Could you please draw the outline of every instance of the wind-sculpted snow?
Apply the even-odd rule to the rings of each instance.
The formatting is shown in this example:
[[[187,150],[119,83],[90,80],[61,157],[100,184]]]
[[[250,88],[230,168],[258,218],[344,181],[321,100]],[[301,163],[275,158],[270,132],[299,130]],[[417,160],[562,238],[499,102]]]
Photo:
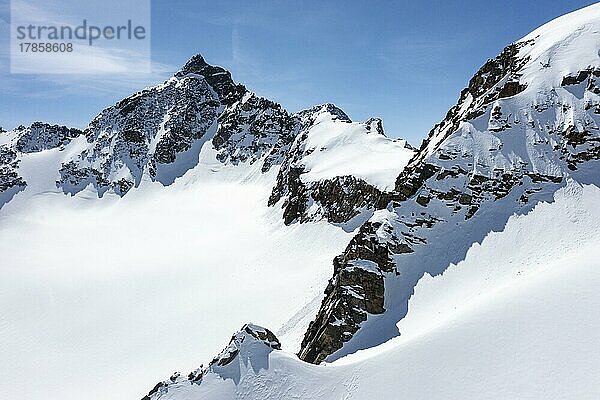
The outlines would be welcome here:
[[[336,258],[334,275],[330,282],[320,311],[305,336],[299,357],[311,362],[336,359],[352,352],[382,343],[398,334],[396,323],[406,315],[408,301],[418,280],[426,273],[433,275],[441,274],[450,264],[461,261],[472,244],[481,242],[489,232],[502,230],[511,214],[527,214],[538,202],[551,201],[556,190],[564,186],[567,179],[582,183],[600,184],[600,113],[600,99],[596,81],[600,75],[600,7],[594,5],[585,13],[579,12],[550,23],[518,42],[507,47],[496,59],[488,61],[475,75],[445,119],[432,130],[417,154],[398,177],[391,199],[365,223],[342,255]],[[370,284],[371,271],[349,281],[343,277],[356,272],[355,265],[374,262],[382,276],[378,285]],[[382,297],[385,288],[385,299],[377,311],[367,305]],[[574,27],[572,32],[565,31],[564,26]]]

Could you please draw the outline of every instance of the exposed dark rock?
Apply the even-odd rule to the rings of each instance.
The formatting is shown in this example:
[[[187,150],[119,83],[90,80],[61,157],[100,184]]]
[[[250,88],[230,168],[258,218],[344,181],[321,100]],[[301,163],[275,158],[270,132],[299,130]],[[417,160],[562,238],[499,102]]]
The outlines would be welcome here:
[[[142,143],[146,140],[145,139],[144,135],[140,132],[135,130],[126,130],[122,132],[124,139],[129,142],[136,143]]]
[[[288,225],[294,222],[305,222],[325,217],[327,221],[335,223],[346,223],[366,209],[380,208],[390,200],[389,195],[361,179],[351,176],[342,176],[315,182],[305,183],[301,181],[302,168],[291,168],[288,172],[287,197],[283,205],[284,222]],[[309,207],[313,201],[320,205],[320,212],[317,216],[309,214]],[[278,193],[274,192],[269,200],[269,205],[274,205],[279,200]]]
[[[188,61],[181,70],[176,73],[175,76],[181,78],[187,75],[192,74],[202,75],[208,83],[217,93],[223,104],[230,105],[240,100],[246,91],[243,85],[234,83],[232,78],[230,72],[221,67],[209,65],[199,53]]]
[[[526,85],[521,84],[517,81],[509,81],[499,90],[498,94],[498,98],[504,98],[513,96],[525,90],[526,89]]]
[[[350,340],[369,315],[384,312],[372,304],[384,304],[366,300],[384,297],[387,279],[404,279],[396,273],[403,260],[427,242],[423,228],[446,232],[450,221],[457,226],[475,217],[484,209],[491,210],[493,202],[502,201],[505,207],[515,207],[506,212],[506,218],[523,209],[529,210],[540,199],[534,195],[544,188],[550,191],[555,190],[563,184],[565,177],[559,166],[549,175],[539,173],[529,160],[516,160],[502,154],[501,138],[488,151],[506,161],[502,168],[492,168],[493,164],[480,163],[474,156],[474,151],[463,146],[471,139],[471,130],[480,125],[473,120],[489,112],[491,120],[489,130],[496,132],[513,129],[519,134],[519,121],[509,113],[505,114],[496,100],[516,95],[527,88],[519,79],[519,69],[529,60],[518,56],[520,48],[531,43],[525,42],[509,46],[495,59],[487,62],[476,74],[462,93],[458,102],[431,132],[415,156],[397,179],[394,192],[387,195],[388,204],[379,204],[380,208],[387,208],[391,215],[385,220],[394,225],[383,231],[369,221],[364,224],[344,252],[334,260],[334,271],[318,314],[307,330],[299,355],[303,360],[319,363],[339,350]],[[592,119],[584,118],[577,127],[567,126],[560,132],[552,132],[550,127],[542,127],[527,120],[530,128],[541,130],[542,138],[549,133],[552,139],[533,139],[531,146],[540,146],[539,158],[548,157],[555,164],[560,157],[570,170],[576,170],[581,162],[600,159],[600,139],[598,129]],[[586,90],[595,91],[595,78],[600,72],[585,71],[563,81],[563,85],[573,85],[587,81]],[[542,112],[552,108],[559,114],[571,114],[570,105],[554,103],[554,94],[550,93],[547,101],[531,105],[532,109]],[[461,135],[452,136],[455,141],[445,146],[446,140],[458,130],[462,122],[467,122]],[[364,272],[357,273],[354,266],[372,263]],[[554,142],[554,154],[548,154],[544,147]],[[348,283],[348,273],[360,275]],[[587,110],[600,106],[588,101]],[[359,294],[360,302],[353,301],[355,294]],[[411,282],[416,282],[420,276],[416,273]],[[488,223],[483,215],[480,223]],[[410,294],[404,294],[407,302]]]
[[[458,202],[463,205],[467,205],[471,204],[472,200],[472,196],[468,194],[462,193],[461,193],[458,199]]]
[[[576,146],[584,144],[589,138],[590,132],[585,130],[581,131],[577,130],[574,126],[568,126],[566,130],[560,134],[567,139],[567,144],[575,148]]]
[[[163,388],[165,388],[169,385],[167,383],[163,382],[158,382],[149,392],[147,395],[142,398],[142,400],[149,400]]]
[[[306,181],[301,178],[306,171],[302,163],[304,157],[313,153],[316,149],[307,147],[308,132],[320,115],[326,113],[334,120],[349,123],[352,122],[343,111],[331,104],[324,104],[295,114],[296,130],[295,140],[288,149],[277,176],[277,180],[268,201],[268,206],[273,206],[283,200],[281,204],[285,224],[299,223],[323,219],[335,223],[345,223],[365,211],[371,212],[375,209],[383,207],[391,200],[390,194],[381,190],[362,179],[352,176],[338,176],[317,181]],[[379,134],[384,134],[381,120],[377,118],[372,118],[363,124],[366,133],[373,131]],[[319,207],[312,207],[315,203]]]
[[[496,58],[488,60],[469,81],[468,87],[462,90],[457,104],[450,109],[442,121],[434,126],[420,147],[421,152],[415,156],[413,164],[426,156],[425,150],[433,137],[443,133],[443,140],[457,129],[461,121],[472,120],[484,114],[486,106],[501,97],[507,97],[511,92],[515,94],[525,89],[522,85],[518,84],[518,71],[530,59],[517,57],[520,49],[533,43],[533,39],[529,41],[514,43],[506,47]],[[473,104],[465,110],[464,104],[470,96]],[[496,87],[503,82],[508,82],[508,88]]]
[[[433,176],[441,169],[437,166],[424,163],[411,166],[409,164],[396,180],[395,191],[400,195],[399,200],[404,200],[414,195],[426,180]]]
[[[217,156],[220,161],[236,164],[247,162],[253,163],[265,157],[262,169],[266,173],[273,165],[282,163],[284,155],[293,141],[296,135],[299,121],[291,116],[279,104],[250,94],[249,97],[226,109],[219,118],[219,125],[213,140],[213,145],[219,152]]]
[[[334,273],[325,291],[325,298],[315,320],[311,322],[303,340],[299,357],[305,361],[313,363],[319,363],[342,347],[344,342],[348,341],[370,314],[380,314],[384,312],[384,273],[398,274],[393,258],[393,254],[412,253],[412,248],[396,236],[391,225],[378,223],[367,222],[360,227],[359,232],[350,242],[343,254],[334,259]],[[379,229],[389,237],[389,241],[380,242]]]
[[[342,110],[333,104],[331,103],[327,103],[315,106],[305,110],[301,111],[296,114],[299,119],[307,120],[307,125],[311,125],[319,114],[326,112],[332,115],[336,119],[345,122],[352,122],[348,115]]]
[[[593,77],[600,77],[600,69],[591,68],[579,71],[574,75],[564,76],[561,83],[561,86],[565,86],[576,85],[581,83]]]
[[[369,118],[365,123],[365,125],[367,129],[367,131],[374,131],[381,135],[385,135],[385,134],[382,121],[380,118]]]
[[[16,150],[22,153],[32,153],[55,148],[63,148],[73,139],[83,134],[83,132],[77,129],[64,126],[46,124],[41,122],[35,122],[29,127],[21,126],[14,131],[19,135],[16,145]]]
[[[14,196],[18,192],[24,190],[27,185],[24,179],[18,173],[19,160],[17,157],[17,153],[8,146],[0,146],[0,208]]]
[[[431,199],[430,197],[426,196],[418,196],[416,200],[416,202],[424,207],[428,205],[428,204]]]
[[[360,265],[340,264],[337,257],[333,264],[336,272],[325,290],[327,300],[332,301],[324,303],[315,321],[311,322],[303,340],[299,356],[302,360],[313,363],[320,363],[329,355],[342,347],[343,343],[350,339],[359,328],[360,324],[367,319],[368,314],[380,314],[384,312],[384,282],[382,274],[375,268],[364,268]]]

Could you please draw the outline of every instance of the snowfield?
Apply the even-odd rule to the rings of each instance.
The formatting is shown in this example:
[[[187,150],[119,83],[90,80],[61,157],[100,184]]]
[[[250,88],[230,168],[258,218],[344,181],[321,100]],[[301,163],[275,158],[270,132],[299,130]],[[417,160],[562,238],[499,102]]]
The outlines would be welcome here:
[[[600,188],[571,183],[558,192],[554,202],[540,204],[527,215],[511,217],[504,231],[490,234],[481,245],[474,245],[463,262],[450,268],[441,276],[423,278],[409,304],[409,313],[399,326],[402,335],[380,346],[355,353],[330,364],[317,366],[301,362],[291,353],[276,351],[241,356],[233,362],[240,363],[241,377],[237,385],[231,376],[208,372],[200,385],[184,382],[172,386],[160,396],[160,400],[301,399],[402,399],[596,399],[600,389],[597,337],[600,330],[600,274],[596,273],[600,265],[600,212],[597,206],[600,201]],[[266,367],[256,369],[249,360]],[[265,362],[252,357],[269,357]]]
[[[265,175],[244,166],[223,168],[221,163],[211,164],[210,154],[205,154],[205,162],[169,188],[149,181],[122,199],[107,195],[99,201],[95,193],[87,192],[72,198],[46,191],[8,204],[0,217],[0,249],[3,278],[0,282],[0,397],[10,399],[95,399],[136,399],[147,385],[171,374],[173,368],[185,370],[197,367],[198,360],[209,359],[228,337],[251,316],[259,323],[274,327],[280,326],[317,297],[313,309],[303,310],[310,315],[315,313],[331,270],[331,259],[342,251],[350,237],[348,233],[325,222],[284,226],[278,209],[266,206],[274,175]],[[50,172],[57,152],[51,150],[34,154],[22,164],[44,163]],[[293,325],[290,334],[300,338],[309,321]]]
[[[317,116],[313,126],[307,131],[306,148],[315,150],[303,158],[307,173],[302,175],[302,181],[311,182],[334,178],[338,176],[351,175],[362,179],[382,190],[392,190],[397,176],[415,153],[408,151],[407,142],[401,139],[390,139],[377,131],[377,119],[370,123],[343,122],[332,118],[328,113],[323,112]],[[367,134],[363,133],[366,125],[370,130]]]

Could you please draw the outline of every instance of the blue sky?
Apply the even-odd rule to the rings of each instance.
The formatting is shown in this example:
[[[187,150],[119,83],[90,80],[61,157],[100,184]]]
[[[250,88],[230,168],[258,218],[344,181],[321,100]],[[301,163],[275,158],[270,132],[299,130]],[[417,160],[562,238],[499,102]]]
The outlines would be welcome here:
[[[0,0],[0,125],[8,129],[39,120],[82,127],[102,109],[137,90],[165,79],[183,64],[193,54],[200,53],[211,63],[220,65],[231,71],[235,79],[258,94],[279,102],[291,112],[323,102],[333,102],[343,109],[355,120],[364,120],[372,116],[382,117],[388,136],[404,137],[416,145],[445,114],[472,75],[486,60],[498,54],[505,45],[520,38],[538,26],[558,16],[593,3],[589,1],[435,1],[424,2],[406,1],[235,1],[153,0],[152,5],[152,73],[114,76],[74,75],[10,75],[8,69],[8,36],[9,2]]]

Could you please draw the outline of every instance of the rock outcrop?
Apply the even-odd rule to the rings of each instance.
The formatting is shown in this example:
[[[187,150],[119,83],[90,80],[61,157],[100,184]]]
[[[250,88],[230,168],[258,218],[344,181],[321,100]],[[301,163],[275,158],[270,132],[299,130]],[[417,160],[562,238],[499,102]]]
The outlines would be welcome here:
[[[237,382],[240,378],[242,366],[258,370],[267,366],[269,354],[273,351],[282,349],[279,341],[271,331],[265,328],[250,323],[243,326],[241,330],[235,333],[226,347],[205,367],[203,365],[186,375],[176,372],[167,380],[158,382],[142,400],[152,400],[157,399],[171,390],[177,390],[184,386],[201,385],[204,377],[208,374],[213,374],[223,379],[232,379]]]

